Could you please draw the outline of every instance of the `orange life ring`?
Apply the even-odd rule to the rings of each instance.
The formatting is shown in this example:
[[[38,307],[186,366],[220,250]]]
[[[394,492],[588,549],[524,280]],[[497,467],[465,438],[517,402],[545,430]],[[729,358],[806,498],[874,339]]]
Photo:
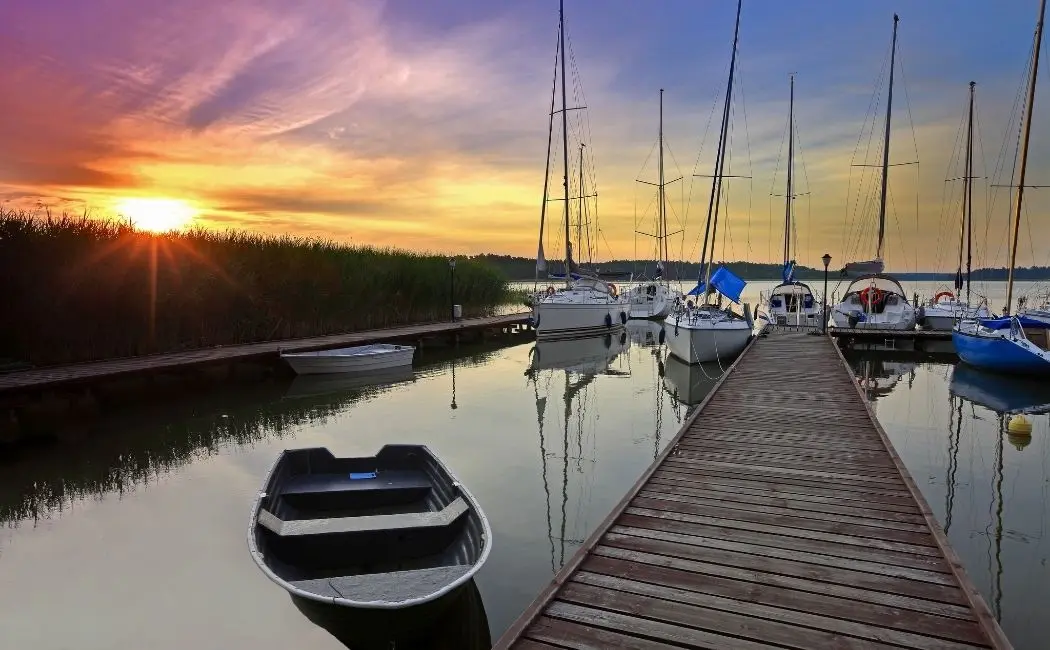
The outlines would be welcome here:
[[[614,298],[619,296],[618,295],[618,290],[615,284],[611,283],[608,284],[609,292]]]
[[[875,287],[867,287],[859,292],[859,297],[863,305],[869,306],[876,304],[882,301],[884,292],[882,290]]]
[[[546,290],[546,295],[550,296],[556,293],[556,289],[552,286],[548,286]]]
[[[933,303],[935,304],[939,302],[941,297],[950,297],[954,302],[955,296],[952,291],[943,291],[938,293],[934,296]]]

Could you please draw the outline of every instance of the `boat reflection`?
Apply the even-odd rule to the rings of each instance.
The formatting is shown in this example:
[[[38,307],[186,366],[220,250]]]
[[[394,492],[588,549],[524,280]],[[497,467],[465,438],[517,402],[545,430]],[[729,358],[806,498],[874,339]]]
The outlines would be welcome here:
[[[697,405],[704,400],[724,373],[718,362],[713,362],[698,364],[687,364],[669,353],[663,361],[663,388],[674,398],[675,403],[687,406],[686,415]]]
[[[414,381],[415,373],[411,366],[400,367],[365,373],[342,373],[297,375],[290,384],[285,393],[285,398],[311,397],[336,393],[342,393],[372,388],[377,390],[397,384]]]
[[[859,383],[869,401],[875,401],[878,397],[890,394],[901,379],[907,376],[909,380],[909,387],[914,379],[915,373],[918,363],[909,361],[892,360],[879,355],[866,354],[848,360]]]
[[[625,374],[609,368],[610,364],[619,357],[629,343],[626,332],[616,335],[552,341],[538,341],[530,353],[530,364],[525,373],[533,389],[536,406],[538,437],[552,574],[562,566],[568,553],[582,542],[589,530],[588,522],[579,520],[590,497],[593,474],[591,467],[595,462],[597,419],[593,406],[596,400],[595,381],[601,374],[616,377]],[[562,439],[560,445],[550,440],[550,432],[546,432],[548,400],[559,393],[555,387],[558,374],[564,374],[564,387],[560,396],[562,404],[561,417],[556,420]],[[557,526],[552,508],[550,470],[555,470],[561,464],[560,513]],[[575,514],[570,513],[568,506],[570,499],[570,467],[575,486]],[[590,419],[587,407],[592,405]],[[570,517],[574,520],[570,528]]]
[[[661,345],[663,342],[661,335],[663,331],[664,324],[662,320],[633,319],[628,321],[625,327],[631,343],[644,347],[652,347]]]
[[[474,580],[469,580],[454,600],[438,610],[417,611],[416,607],[406,610],[364,610],[324,607],[315,601],[291,596],[294,606],[312,622],[328,632],[346,647],[355,650],[489,650],[492,644],[490,631],[482,597]]]
[[[622,331],[615,334],[583,338],[537,341],[530,354],[531,358],[529,372],[560,369],[568,373],[597,374],[606,370],[612,361],[622,353],[629,344],[627,333]]]
[[[1050,413],[1050,385],[1045,381],[1025,379],[1006,375],[986,373],[965,364],[957,364],[953,369],[949,385],[950,393],[1000,414],[1013,414],[1017,413],[1034,414]]]

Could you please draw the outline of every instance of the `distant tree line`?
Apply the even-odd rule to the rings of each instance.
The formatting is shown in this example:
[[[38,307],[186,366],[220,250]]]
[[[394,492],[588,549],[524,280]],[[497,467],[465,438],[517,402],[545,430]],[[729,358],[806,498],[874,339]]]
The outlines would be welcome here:
[[[536,276],[536,259],[505,255],[484,254],[471,257],[476,261],[489,265],[501,271],[505,277],[513,281],[533,280]],[[783,266],[778,263],[735,262],[720,262],[738,276],[748,280],[780,280]],[[592,265],[602,272],[633,272],[636,278],[653,278],[656,268],[656,260],[613,260]],[[697,278],[700,272],[700,264],[693,262],[671,262],[663,274],[666,278],[687,280]],[[903,280],[954,281],[954,272],[920,272],[914,273],[894,272],[895,276]],[[1050,280],[1050,267],[1036,266],[1015,269],[1015,280]],[[1007,280],[1008,269],[1001,267],[976,269],[972,274],[973,281],[984,281]],[[801,280],[815,280],[823,278],[823,270],[799,265],[795,269],[795,278]],[[546,273],[562,273],[562,260],[547,260],[547,271],[539,279],[546,279]],[[841,266],[833,264],[829,271],[830,278],[838,277]]]

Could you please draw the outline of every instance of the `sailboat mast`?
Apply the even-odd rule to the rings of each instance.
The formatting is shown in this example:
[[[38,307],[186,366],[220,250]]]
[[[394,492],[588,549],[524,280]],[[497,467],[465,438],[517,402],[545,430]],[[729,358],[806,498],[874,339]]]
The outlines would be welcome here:
[[[539,238],[535,276],[535,282],[538,283],[539,272],[546,270],[546,261],[544,252],[543,239],[548,198],[553,131],[554,109],[557,92],[558,60],[560,49],[560,44],[556,52],[553,77],[551,101],[549,117],[548,140],[540,220]]]
[[[879,232],[876,258],[881,260],[883,255],[883,247],[885,231],[885,224],[889,158],[894,74],[895,66],[895,53],[897,37],[897,27],[900,17],[894,13],[894,23],[891,50],[890,72],[886,114],[880,201],[879,218]]]
[[[972,262],[972,209],[973,199],[972,192],[973,170],[973,121],[975,88],[976,82],[971,81],[969,85],[970,89],[967,137],[967,155],[965,187],[964,196],[966,244],[966,300],[968,305],[970,299]],[[960,259],[962,256],[962,242],[960,242]]]
[[[570,230],[569,176],[568,145],[567,105],[566,74],[564,0],[559,1],[559,31],[561,64],[561,98],[562,104],[561,117],[562,125],[564,216],[565,256],[565,280],[567,285],[571,285],[571,268],[572,264],[571,255]]]
[[[660,214],[657,233],[659,245],[659,263],[661,269],[665,269],[667,259],[666,224],[665,172],[664,167],[663,119],[663,97],[664,89],[660,89],[659,102],[659,211]]]
[[[1021,212],[1026,170],[1027,157],[1034,105],[1037,76],[1040,54],[1046,0],[1041,0],[1040,8],[1035,37],[1034,56],[1032,64],[1032,71],[1029,83],[1026,121],[1022,147],[1021,160],[1017,190],[1017,198],[1013,228],[1007,292],[1007,303],[1003,315],[1010,315],[1013,293],[1014,272],[1016,260]]]
[[[788,136],[789,144],[788,153],[787,172],[785,210],[784,253],[784,259],[785,269],[790,260],[792,208],[793,196],[792,192],[793,172],[793,108],[794,86],[794,76],[792,73],[790,80],[789,123],[789,131]]]
[[[584,151],[585,143],[580,143],[579,153],[578,188],[580,196],[578,202],[577,242],[577,251],[581,251],[583,244],[583,223],[584,219],[583,212],[585,198],[583,170]],[[577,254],[582,256],[582,252]]]
[[[720,202],[721,182],[724,165],[724,151],[731,107],[731,97],[737,51],[742,0],[738,0],[732,52],[721,128],[716,155],[715,171],[712,182],[712,189],[710,198],[701,260],[702,270],[705,274],[703,281],[705,288],[705,292],[710,281],[714,244],[712,233],[712,221],[717,219],[718,206]],[[710,239],[710,259],[708,259],[708,247]]]

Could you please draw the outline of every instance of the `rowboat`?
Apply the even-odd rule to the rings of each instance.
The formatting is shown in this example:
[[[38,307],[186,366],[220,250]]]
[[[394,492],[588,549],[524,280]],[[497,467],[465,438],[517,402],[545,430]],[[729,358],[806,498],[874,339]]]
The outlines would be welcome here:
[[[295,597],[331,607],[364,610],[403,610],[448,601],[466,584],[484,563],[491,549],[492,531],[476,500],[428,448],[421,445],[386,445],[373,457],[337,458],[326,448],[287,449],[278,456],[252,508],[248,542],[251,555],[265,575]]]
[[[280,356],[287,362],[296,373],[301,375],[310,374],[345,373],[349,372],[360,373],[377,371],[411,365],[415,348],[410,346],[391,344],[373,344],[343,348],[301,352],[281,352]]]

